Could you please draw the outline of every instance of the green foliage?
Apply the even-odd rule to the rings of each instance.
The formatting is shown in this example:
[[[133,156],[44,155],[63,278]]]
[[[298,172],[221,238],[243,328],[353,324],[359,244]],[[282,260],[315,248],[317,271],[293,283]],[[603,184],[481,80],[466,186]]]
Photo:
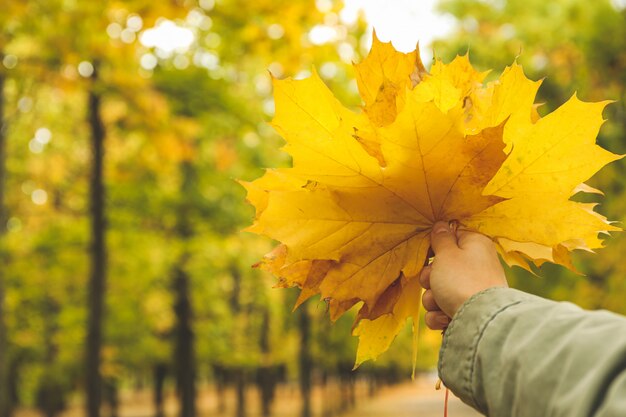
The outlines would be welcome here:
[[[235,178],[250,179],[259,175],[261,166],[280,166],[288,162],[280,150],[281,140],[266,123],[271,113],[269,66],[275,62],[283,64],[280,76],[293,75],[330,61],[338,70],[331,82],[341,95],[352,96],[345,80],[351,64],[337,62],[336,43],[317,46],[302,41],[311,28],[325,19],[308,1],[263,2],[220,1],[211,9],[203,9],[193,2],[149,2],[138,0],[95,2],[35,1],[26,3],[10,0],[0,15],[0,59],[9,54],[18,65],[0,66],[0,75],[8,80],[2,93],[8,137],[6,199],[9,220],[2,238],[8,260],[1,273],[7,289],[5,306],[12,362],[18,369],[17,389],[22,403],[43,406],[39,399],[54,396],[61,400],[82,383],[84,341],[86,333],[89,222],[88,192],[91,160],[87,119],[87,91],[92,88],[87,77],[91,65],[98,69],[101,82],[92,87],[102,97],[102,116],[106,132],[105,176],[108,258],[105,327],[101,372],[107,381],[141,379],[151,376],[154,366],[173,362],[175,321],[172,271],[181,266],[190,277],[198,376],[207,375],[213,363],[250,368],[271,364],[288,364],[295,371],[298,348],[298,329],[290,310],[293,300],[272,288],[272,278],[250,267],[272,243],[239,232],[253,215]],[[142,45],[136,37],[163,17],[191,30],[196,40],[189,49],[166,54]],[[51,139],[42,144],[33,139],[39,127],[51,132]],[[145,55],[159,60],[156,68],[146,69],[139,65]],[[127,29],[138,16],[144,26],[123,35],[114,31]],[[354,27],[348,40],[356,50],[362,28]],[[268,37],[268,26],[282,26],[281,40]],[[216,64],[208,67],[197,60],[204,53],[217,58]]]
[[[198,374],[207,376],[213,363],[252,369],[261,365],[286,364],[295,378],[299,343],[297,316],[290,311],[296,294],[272,289],[272,277],[249,267],[271,247],[271,242],[239,232],[253,217],[252,208],[244,203],[244,191],[233,179],[256,179],[264,166],[285,166],[290,162],[280,148],[284,142],[267,124],[272,113],[270,69],[275,77],[295,76],[329,63],[335,75],[323,77],[338,98],[356,108],[361,104],[348,80],[353,78],[351,64],[339,60],[336,41],[314,46],[306,38],[308,31],[342,6],[337,3],[329,13],[318,12],[312,1],[216,1],[213,9],[202,9],[193,1],[149,2],[145,0],[108,1],[6,0],[0,13],[0,63],[9,54],[18,64],[0,67],[0,76],[7,81],[1,96],[8,140],[6,193],[7,223],[0,225],[4,263],[0,275],[6,289],[5,316],[10,342],[9,358],[20,376],[17,388],[23,403],[37,404],[38,393],[47,390],[60,398],[81,386],[87,306],[88,248],[89,131],[86,122],[88,79],[81,76],[77,67],[83,61],[98,65],[102,82],[96,86],[103,99],[102,114],[107,133],[105,164],[109,260],[102,373],[109,379],[125,381],[149,378],[155,365],[172,363],[174,321],[172,271],[186,253],[184,269],[190,275]],[[473,64],[500,69],[516,56],[533,78],[547,77],[540,92],[548,110],[558,106],[576,90],[585,101],[608,97],[619,101],[609,107],[600,140],[603,146],[619,154],[626,151],[626,13],[615,11],[607,0],[510,1],[444,0],[441,7],[459,18],[461,30],[449,39],[436,42],[435,51],[446,59],[469,48]],[[624,313],[624,240],[618,237],[598,257],[579,256],[579,266],[590,278],[576,277],[556,268],[540,272],[547,278],[512,277],[517,286],[558,299],[573,299],[590,307],[604,306]],[[328,323],[324,301],[310,300],[308,306],[313,322],[312,353],[316,367],[331,373],[353,360],[356,340],[347,339],[351,317]],[[193,31],[196,40],[188,50],[163,55],[135,39],[161,16]],[[607,194],[601,209],[611,218],[625,218],[623,164],[615,164],[594,179]],[[410,368],[411,338],[404,333],[386,358],[365,368]],[[433,366],[440,334],[423,331],[420,368]],[[357,52],[364,29],[361,23],[348,29],[344,41]],[[141,16],[143,26],[124,41],[115,28],[124,29],[132,16]],[[47,128],[52,134],[49,143],[32,142],[39,128]],[[158,60],[154,69],[141,68],[144,57]],[[267,35],[271,27],[284,33],[275,39]],[[210,65],[201,64],[203,55],[217,61]],[[181,217],[186,224],[185,239],[181,238]]]

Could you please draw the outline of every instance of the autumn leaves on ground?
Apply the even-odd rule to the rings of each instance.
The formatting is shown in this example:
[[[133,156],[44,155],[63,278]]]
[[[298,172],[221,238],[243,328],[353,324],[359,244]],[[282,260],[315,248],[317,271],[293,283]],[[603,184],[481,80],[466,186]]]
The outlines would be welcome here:
[[[418,50],[406,55],[395,50],[390,43],[382,43],[374,36],[372,50],[363,62],[354,66],[364,109],[356,113],[342,106],[315,72],[306,80],[274,80],[275,116],[272,124],[287,142],[285,149],[293,158],[293,168],[269,169],[263,177],[246,185],[249,200],[256,206],[256,222],[248,230],[283,242],[259,264],[280,278],[279,286],[302,288],[297,305],[318,292],[328,303],[333,321],[357,304],[361,304],[352,333],[359,337],[356,365],[377,357],[386,350],[411,316],[416,339],[421,289],[417,277],[428,255],[430,227],[437,221],[458,221],[460,226],[492,237],[504,262],[528,269],[548,261],[574,269],[569,253],[575,249],[592,250],[603,246],[599,234],[620,230],[592,209],[595,205],[573,202],[569,198],[580,192],[601,193],[583,183],[606,164],[620,158],[595,144],[607,102],[584,103],[575,96],[547,116],[540,118],[534,98],[541,83],[527,79],[518,63],[506,68],[498,80],[483,85],[486,74],[473,69],[467,55],[458,57],[448,64],[436,60],[429,73],[422,64]]]

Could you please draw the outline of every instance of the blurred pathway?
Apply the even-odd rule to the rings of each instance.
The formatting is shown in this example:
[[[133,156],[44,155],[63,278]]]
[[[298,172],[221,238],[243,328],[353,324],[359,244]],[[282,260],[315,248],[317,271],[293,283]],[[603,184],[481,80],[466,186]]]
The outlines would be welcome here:
[[[376,397],[369,400],[362,401],[355,410],[345,415],[344,417],[443,417],[445,387],[438,391],[434,390],[434,380],[428,379],[412,383],[408,383],[387,389]],[[448,412],[448,417],[480,417],[479,413],[463,403],[450,393]]]
[[[366,397],[367,387],[363,385],[358,396],[356,408],[340,417],[443,417],[443,413],[445,390],[436,391],[434,388],[436,380],[435,374],[421,376],[419,380],[381,389],[373,398]],[[120,417],[154,417],[152,402],[152,394],[148,389],[137,392],[127,391],[121,394]],[[217,413],[217,399],[214,388],[210,386],[205,386],[200,389],[198,401],[198,417],[231,417],[235,416],[234,391],[229,391],[226,398],[227,408],[225,413]],[[284,387],[278,392],[273,414],[274,417],[299,417],[301,407],[297,384],[289,387]],[[479,417],[482,416],[450,394],[448,417]],[[247,392],[248,404],[247,417],[260,417],[258,398],[258,393],[254,387]],[[178,417],[178,405],[171,391],[166,397],[165,408],[167,417]],[[83,406],[76,401],[58,417],[84,417]],[[322,416],[321,409],[323,393],[316,389],[313,396],[313,417]],[[31,408],[18,410],[15,417],[43,417],[42,414]],[[102,416],[109,416],[110,412],[103,412]]]

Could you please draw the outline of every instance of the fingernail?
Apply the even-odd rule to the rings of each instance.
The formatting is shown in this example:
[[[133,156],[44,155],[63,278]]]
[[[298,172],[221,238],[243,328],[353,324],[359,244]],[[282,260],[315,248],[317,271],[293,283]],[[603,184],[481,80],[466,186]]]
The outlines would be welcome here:
[[[447,326],[450,322],[450,318],[446,316],[440,316],[438,317],[437,318],[437,322],[442,325],[445,326]]]
[[[439,223],[435,225],[433,231],[434,234],[447,233],[450,231],[449,225],[445,223]]]

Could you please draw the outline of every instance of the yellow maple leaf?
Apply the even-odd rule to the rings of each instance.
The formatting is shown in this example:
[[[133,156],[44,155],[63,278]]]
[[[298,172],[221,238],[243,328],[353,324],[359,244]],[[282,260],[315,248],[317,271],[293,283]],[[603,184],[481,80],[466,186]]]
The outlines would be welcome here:
[[[361,63],[355,64],[356,78],[358,87],[364,102],[364,111],[372,122],[382,127],[394,121],[398,110],[403,106],[405,90],[418,84],[427,73],[420,56],[418,47],[415,51],[406,54],[397,52],[390,43],[380,43],[374,31],[372,48],[368,56]]]
[[[274,80],[275,117],[272,124],[287,142],[285,149],[293,158],[293,168],[268,170],[262,178],[246,184],[248,199],[256,208],[256,222],[247,230],[279,240],[282,244],[258,265],[280,277],[278,286],[302,288],[297,304],[318,293],[328,301],[332,320],[362,301],[353,332],[359,338],[356,365],[385,351],[410,316],[417,327],[421,290],[417,277],[427,259],[431,226],[437,221],[458,221],[461,226],[490,236],[506,263],[530,269],[529,264],[557,263],[574,270],[569,255],[574,248],[590,250],[603,246],[598,234],[618,230],[589,205],[569,200],[577,192],[599,193],[583,183],[603,166],[619,157],[595,145],[605,103],[584,103],[575,97],[542,119],[533,104],[540,82],[530,81],[516,63],[504,70],[499,80],[483,85],[485,74],[474,70],[467,56],[458,57],[448,65],[438,60],[428,74],[416,51],[405,55],[375,37],[371,52],[363,62],[355,65],[356,77],[364,106],[362,112],[354,112],[342,106],[316,74],[305,80]]]

